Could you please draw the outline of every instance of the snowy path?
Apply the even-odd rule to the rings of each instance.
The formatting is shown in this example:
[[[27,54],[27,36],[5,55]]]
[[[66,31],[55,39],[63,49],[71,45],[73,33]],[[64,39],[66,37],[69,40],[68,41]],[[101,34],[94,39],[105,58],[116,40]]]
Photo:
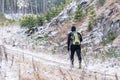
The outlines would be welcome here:
[[[38,65],[36,66],[40,65],[39,67],[43,69],[39,71],[42,71],[45,67],[45,72],[41,72],[44,73],[48,73],[43,76],[48,76],[49,74],[49,77],[53,76],[55,77],[51,77],[53,78],[49,80],[61,80],[64,75],[64,78],[66,78],[66,80],[69,80],[70,78],[70,76],[71,76],[73,80],[80,80],[82,78],[86,77],[85,80],[87,80],[90,75],[91,77],[91,79],[89,80],[94,80],[96,75],[96,78],[100,78],[97,80],[103,80],[105,78],[109,80],[109,77],[111,80],[111,75],[105,74],[107,75],[105,75],[101,73],[94,72],[90,71],[92,72],[87,72],[86,70],[80,69],[82,70],[78,69],[77,69],[76,65],[75,68],[71,71],[68,62],[69,64],[69,60],[65,59],[62,59],[57,55],[58,56],[54,55],[50,55],[42,53],[37,53],[24,50],[14,48],[13,46],[13,48],[9,46],[4,46],[6,47],[6,51],[8,54],[8,55],[10,54],[15,56],[13,57],[17,56],[18,58],[22,58],[20,57],[24,58],[24,61],[32,62],[32,60],[33,58],[35,63],[36,61]],[[112,80],[115,80],[115,76],[113,74],[112,76]],[[54,74],[58,74],[60,76],[55,76]],[[55,73],[51,74],[51,71]],[[24,74],[26,71],[25,69]],[[69,76],[65,76],[68,75],[69,75]],[[58,72],[59,71],[61,72]],[[59,78],[61,79],[58,79]]]
[[[0,80],[19,80],[21,76],[22,79],[20,80],[84,80],[82,79],[87,80],[117,80],[117,78],[120,78],[119,71],[120,73],[120,68],[117,66],[116,66],[113,68],[112,68],[107,65],[110,65],[110,62],[108,62],[101,64],[98,62],[96,62],[93,66],[93,63],[89,63],[88,66],[89,67],[84,68],[84,59],[82,64],[83,66],[83,68],[82,69],[78,69],[77,58],[75,61],[75,68],[71,70],[70,69],[70,63],[68,58],[69,55],[60,54],[56,54],[54,55],[49,52],[50,53],[38,52],[34,52],[27,50],[18,48],[11,45],[7,45],[2,42],[3,41],[5,37],[9,42],[13,42],[11,40],[11,35],[13,39],[14,38],[17,38],[13,36],[16,32],[20,30],[19,28],[0,28],[0,34],[1,38],[0,41],[0,45],[4,45],[5,49],[5,53],[6,51],[8,58],[8,59],[7,63],[4,57],[3,60],[1,63],[1,72],[0,76],[2,76]],[[35,79],[37,74],[37,76],[39,75],[38,79]],[[108,68],[105,67],[108,66]],[[114,74],[118,73],[117,74],[117,75]],[[14,57],[14,61],[13,59]],[[31,76],[33,77],[30,77]]]

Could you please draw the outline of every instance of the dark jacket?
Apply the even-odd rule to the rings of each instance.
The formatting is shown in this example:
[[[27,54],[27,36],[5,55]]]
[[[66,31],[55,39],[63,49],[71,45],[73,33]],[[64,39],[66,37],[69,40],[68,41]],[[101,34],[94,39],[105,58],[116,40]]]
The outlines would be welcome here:
[[[71,36],[72,36],[72,32],[71,31],[68,35],[67,46],[68,44],[68,52],[72,44],[71,41],[72,41]],[[81,43],[82,41],[82,37],[80,33],[78,32],[77,33],[79,37],[80,35],[79,39]]]

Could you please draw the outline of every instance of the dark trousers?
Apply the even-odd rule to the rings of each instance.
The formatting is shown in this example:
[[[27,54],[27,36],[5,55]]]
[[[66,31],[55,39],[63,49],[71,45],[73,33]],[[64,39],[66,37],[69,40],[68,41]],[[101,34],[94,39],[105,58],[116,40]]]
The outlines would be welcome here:
[[[75,51],[77,54],[77,56],[80,64],[82,61],[81,53],[81,49],[80,45],[71,45],[71,53],[70,58],[73,65],[74,63],[74,57]]]

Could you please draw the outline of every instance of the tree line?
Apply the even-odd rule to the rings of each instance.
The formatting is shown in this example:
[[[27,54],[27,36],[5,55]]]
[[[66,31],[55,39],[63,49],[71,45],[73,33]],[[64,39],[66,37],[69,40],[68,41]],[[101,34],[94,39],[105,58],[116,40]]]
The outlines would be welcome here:
[[[67,0],[0,0],[0,12],[10,14],[22,13],[23,14],[36,14],[45,13],[54,7],[56,7],[60,5],[62,3],[66,3]]]

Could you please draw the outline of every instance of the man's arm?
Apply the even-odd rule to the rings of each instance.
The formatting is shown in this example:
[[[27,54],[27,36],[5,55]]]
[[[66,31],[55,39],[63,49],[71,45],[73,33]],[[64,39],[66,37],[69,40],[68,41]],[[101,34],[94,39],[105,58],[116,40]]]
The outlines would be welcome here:
[[[80,37],[80,41],[82,42],[83,41],[82,37],[80,33],[78,33]]]
[[[67,47],[69,52],[70,46],[70,33],[68,35],[67,44],[68,46]]]

